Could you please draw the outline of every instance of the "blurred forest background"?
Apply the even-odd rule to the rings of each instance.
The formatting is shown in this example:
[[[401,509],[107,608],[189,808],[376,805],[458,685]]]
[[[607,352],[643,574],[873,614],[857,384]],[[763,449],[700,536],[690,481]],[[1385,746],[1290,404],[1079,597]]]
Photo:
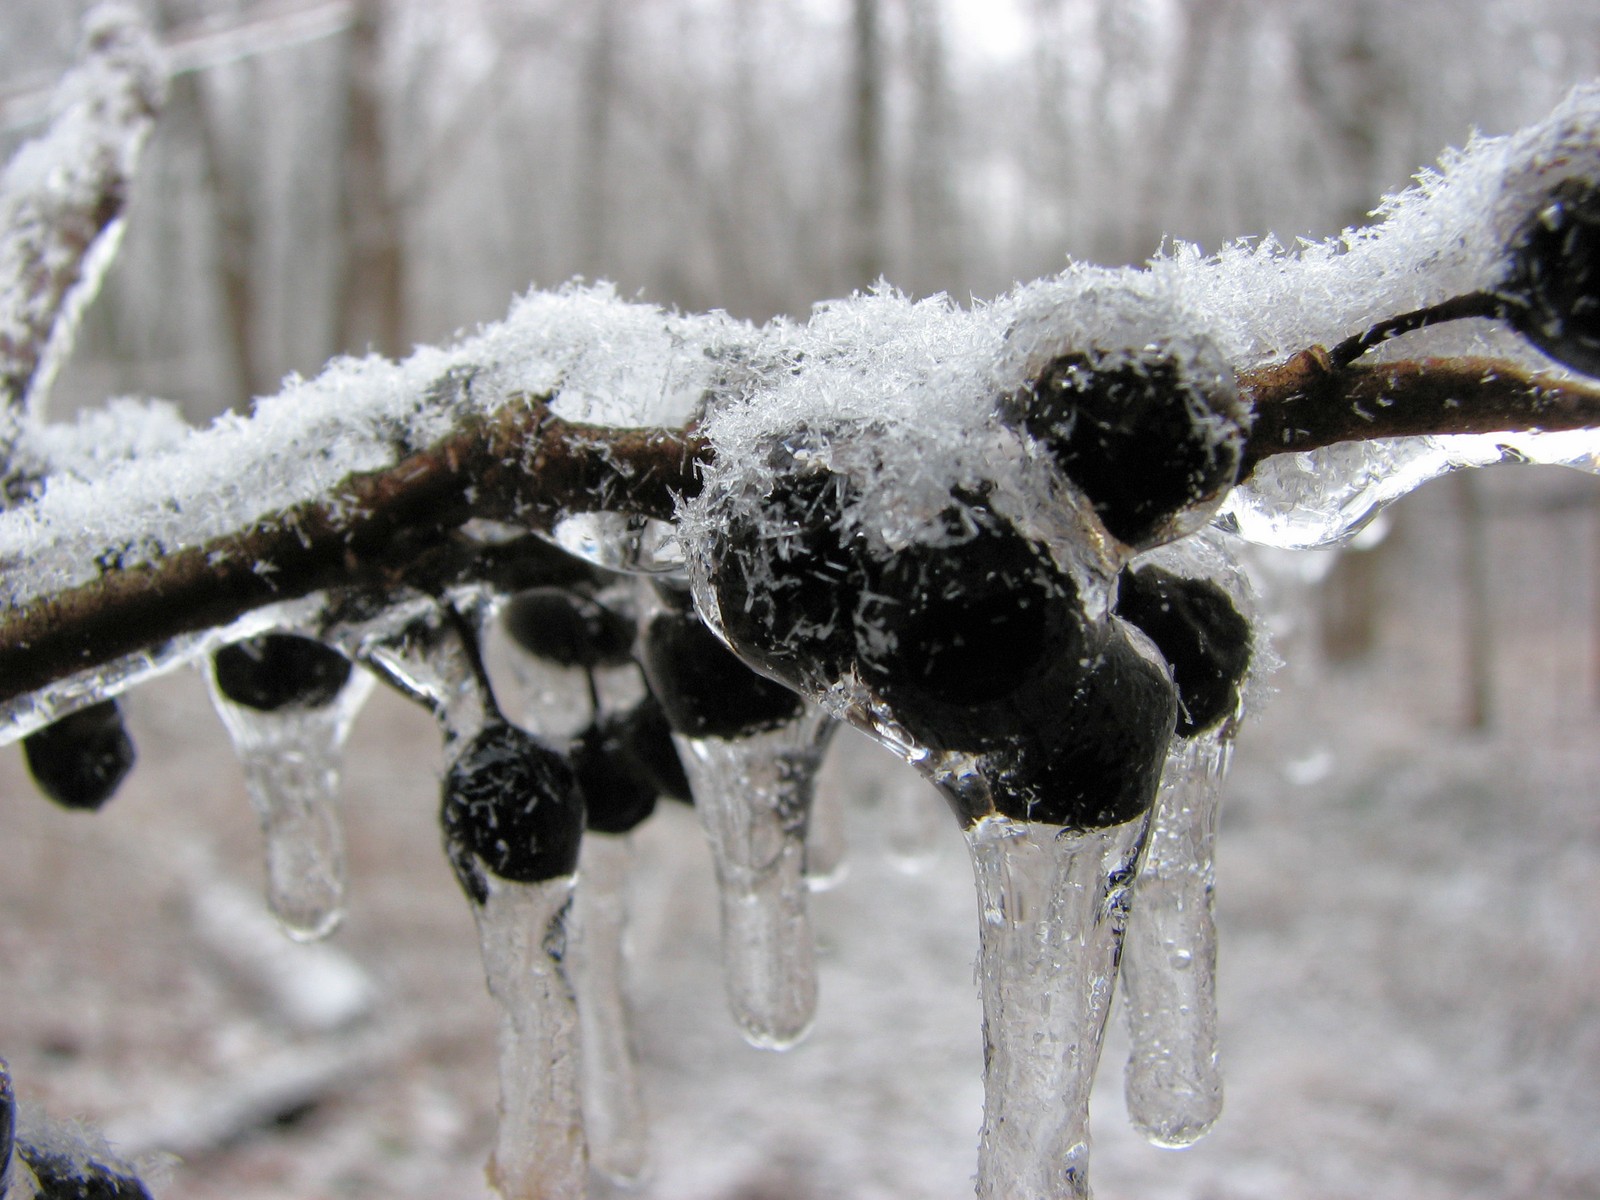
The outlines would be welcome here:
[[[58,416],[119,393],[166,397],[200,423],[344,352],[397,354],[502,314],[516,292],[584,276],[658,303],[764,320],[884,279],[910,293],[986,298],[1074,259],[1137,264],[1171,237],[1215,248],[1238,236],[1329,237],[1475,129],[1502,134],[1540,116],[1574,84],[1600,75],[1600,4],[1562,0],[144,0],[171,54],[174,87],[132,195],[121,252],[51,399]],[[1180,1157],[1145,1148],[1118,1123],[1116,1045],[1097,1096],[1097,1192],[1108,1199],[1590,1198],[1600,1193],[1600,956],[1587,933],[1600,909],[1600,826],[1593,788],[1600,512],[1592,479],[1531,467],[1458,476],[1399,507],[1389,537],[1371,551],[1270,560],[1284,618],[1282,694],[1244,744],[1219,869],[1230,1111],[1213,1139]],[[437,853],[427,721],[382,697],[357,732],[348,784],[354,908],[331,959],[375,985],[309,1016],[245,924],[216,929],[223,886],[255,871],[256,838],[237,773],[188,676],[136,692],[129,713],[144,756],[124,795],[94,823],[45,810],[9,750],[0,766],[0,1044],[24,1093],[106,1123],[132,1148],[181,1150],[169,1197],[476,1196],[493,1111],[492,1012],[479,984],[470,920]],[[852,801],[853,879],[817,900],[826,989],[816,1038],[784,1059],[744,1052],[720,1012],[708,870],[691,817],[667,812],[647,830],[637,992],[659,1167],[644,1196],[688,1200],[961,1196],[975,1159],[979,1071],[970,889],[954,828],[911,879],[872,856],[900,820],[886,797],[918,785],[854,742],[831,769]],[[0,10],[0,151],[40,129],[51,83],[71,61],[85,2],[8,0]]]

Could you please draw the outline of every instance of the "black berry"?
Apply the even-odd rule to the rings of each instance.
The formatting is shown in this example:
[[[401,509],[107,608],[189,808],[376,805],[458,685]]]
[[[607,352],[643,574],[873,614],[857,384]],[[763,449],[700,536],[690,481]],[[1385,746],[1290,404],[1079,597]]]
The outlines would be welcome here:
[[[674,731],[687,736],[733,739],[771,730],[801,715],[804,705],[798,694],[753,670],[728,649],[691,610],[672,608],[654,614],[644,629],[641,663],[649,685]]]
[[[1124,572],[1119,583],[1117,613],[1146,633],[1158,648],[1171,669],[1179,694],[1178,734],[1187,737],[1212,727],[1237,710],[1240,685],[1251,659],[1251,628],[1223,589],[1210,580],[1184,578],[1155,566]]]
[[[79,1150],[68,1152],[31,1146],[25,1142],[17,1142],[16,1153],[32,1171],[39,1185],[35,1194],[38,1200],[151,1200],[149,1193],[128,1167],[108,1163]]]
[[[628,832],[648,818],[654,810],[659,792],[656,783],[634,758],[627,747],[628,732],[621,716],[608,715],[589,727],[569,747],[568,754],[586,802],[587,829],[597,833],[619,834]]]
[[[651,783],[658,795],[686,803],[692,803],[691,787],[671,735],[671,726],[657,699],[649,692],[641,701],[618,719],[618,749]]]
[[[1171,357],[1107,358],[1079,352],[1054,359],[1035,381],[1002,404],[1002,417],[1022,428],[1046,447],[1063,473],[1084,492],[1107,530],[1126,545],[1137,547],[1159,541],[1172,518],[1218,495],[1236,479],[1242,447],[1242,410],[1230,387],[1198,381]]]
[[[860,676],[885,700],[899,722],[914,738],[933,749],[978,751],[1006,743],[1022,719],[1019,710],[1034,704],[1030,686],[1061,663],[1081,659],[1090,641],[1074,585],[1039,543],[1029,540],[982,506],[974,505],[948,516],[954,536],[967,538],[945,545],[915,544],[868,568],[854,624]]]
[[[1502,302],[1504,316],[1523,336],[1560,364],[1590,376],[1600,375],[1600,184],[1571,178],[1556,187],[1545,206],[1528,220],[1509,246],[1510,270],[1495,292]]]
[[[510,636],[532,656],[560,666],[589,668],[620,665],[630,661],[635,629],[631,615],[620,612],[587,595],[557,587],[539,587],[520,592],[507,603],[502,619]]]
[[[351,664],[342,654],[318,641],[296,635],[269,633],[223,647],[213,656],[213,671],[218,689],[226,698],[244,707],[270,712],[292,706],[311,709],[327,706],[336,698],[350,676]]]
[[[842,672],[853,651],[851,616],[855,601],[857,574],[854,549],[841,523],[849,486],[843,477],[797,454],[789,442],[781,442],[768,457],[780,473],[774,487],[752,508],[739,511],[721,528],[711,555],[714,565],[711,581],[725,632],[731,644],[770,673],[799,687],[828,684]],[[795,435],[807,444],[816,435]]]
[[[118,705],[115,700],[105,700],[78,710],[23,739],[23,751],[28,768],[42,791],[61,806],[76,810],[97,810],[112,796],[135,762],[135,749],[123,723]]]
[[[572,768],[561,754],[526,732],[502,721],[490,722],[452,761],[443,780],[441,819],[447,853],[463,889],[481,905],[488,897],[484,871],[511,882],[534,883],[574,872],[585,819],[584,801]]]
[[[1080,672],[1061,671],[1058,692],[1038,688],[1039,703],[1011,750],[990,755],[983,761],[995,809],[1011,818],[1084,829],[1108,827],[1131,820],[1147,810],[1155,800],[1177,713],[1175,689],[1164,671],[1137,650],[1126,634],[1114,629],[1090,669]]]

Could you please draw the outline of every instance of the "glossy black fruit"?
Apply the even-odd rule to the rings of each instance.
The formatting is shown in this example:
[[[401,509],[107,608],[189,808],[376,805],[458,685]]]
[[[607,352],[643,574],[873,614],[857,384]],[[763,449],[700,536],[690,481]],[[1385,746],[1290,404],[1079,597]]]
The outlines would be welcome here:
[[[558,587],[539,587],[520,592],[509,601],[502,616],[507,632],[525,650],[535,657],[560,666],[589,668],[622,665],[630,661],[635,631],[633,618],[605,605],[592,597]]]
[[[136,754],[115,700],[105,700],[78,710],[23,739],[23,751],[28,768],[44,794],[64,807],[75,810],[97,810],[113,795],[134,764]]]
[[[1209,580],[1184,578],[1158,567],[1144,567],[1121,575],[1116,612],[1147,634],[1167,661],[1178,689],[1180,707],[1176,732],[1185,737],[1211,728],[1238,709],[1240,684],[1250,664],[1252,643],[1250,626],[1221,587]]]
[[[654,694],[647,693],[643,699],[619,719],[618,748],[651,783],[658,795],[685,803],[693,803],[691,787],[672,737],[671,725]]]
[[[657,802],[658,789],[655,783],[633,758],[626,745],[627,731],[620,716],[610,715],[590,726],[569,746],[568,755],[586,802],[586,827],[590,832],[620,834],[630,831],[650,816]]]
[[[1545,206],[1528,220],[1509,247],[1510,271],[1494,292],[1504,304],[1504,316],[1514,328],[1546,354],[1568,368],[1592,376],[1600,375],[1600,184],[1571,178],[1556,187]]]
[[[986,757],[984,764],[996,810],[1012,818],[1083,829],[1102,828],[1132,820],[1154,804],[1177,714],[1176,691],[1164,671],[1137,650],[1127,635],[1114,628],[1090,669],[1076,677],[1065,671],[1059,677],[1060,694],[1052,697],[1042,687],[1036,715],[1011,749]]]
[[[32,1171],[39,1186],[34,1194],[38,1200],[151,1200],[150,1194],[128,1166],[107,1162],[93,1155],[86,1146],[40,1148],[20,1141],[16,1145],[16,1156],[25,1162]]]
[[[790,454],[787,471],[753,510],[738,512],[720,530],[711,557],[714,564],[711,582],[727,638],[741,653],[773,675],[798,687],[825,686],[842,672],[853,651],[851,617],[859,584],[852,537],[841,527],[848,488],[844,478],[816,464],[796,463]]]
[[[1056,358],[1026,389],[1004,402],[1002,416],[1025,430],[1046,447],[1061,470],[1086,495],[1106,529],[1123,543],[1138,548],[1159,539],[1171,518],[1212,498],[1236,479],[1242,447],[1242,414],[1236,394],[1220,385],[1204,386],[1169,357],[1107,359],[1099,355],[1079,353]]]
[[[269,633],[223,647],[213,656],[213,670],[217,687],[226,698],[244,707],[270,712],[292,706],[313,709],[329,705],[344,687],[353,666],[342,654],[318,641],[296,635]]]
[[[463,889],[480,904],[489,896],[483,871],[513,882],[534,883],[574,872],[585,821],[584,800],[573,771],[565,757],[530,734],[502,721],[493,721],[471,740],[452,761],[443,781],[441,819],[447,853]]]
[[[660,611],[648,621],[643,638],[641,662],[651,692],[655,695],[673,730],[687,736],[735,739],[770,730],[800,716],[804,705],[798,694],[753,670],[728,649],[690,609],[676,608]]]
[[[1039,543],[1029,540],[981,505],[950,514],[952,536],[966,539],[945,545],[915,544],[868,568],[854,624],[860,676],[885,700],[899,722],[914,738],[933,749],[977,751],[1004,744],[1016,732],[1024,710],[1038,703],[1031,686],[1064,663],[1075,663],[1090,652],[1096,634],[1085,625],[1075,586]]]

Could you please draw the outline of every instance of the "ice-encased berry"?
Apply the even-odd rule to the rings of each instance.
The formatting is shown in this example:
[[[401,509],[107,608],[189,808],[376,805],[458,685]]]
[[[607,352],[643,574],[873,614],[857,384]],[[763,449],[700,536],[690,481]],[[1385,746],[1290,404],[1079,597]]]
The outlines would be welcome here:
[[[1240,685],[1250,663],[1252,642],[1250,627],[1224,590],[1213,581],[1181,577],[1164,569],[1150,566],[1124,572],[1120,579],[1116,612],[1148,635],[1170,667],[1179,694],[1178,734],[1185,737],[1209,729],[1237,710]]]
[[[1242,447],[1242,415],[1236,393],[1218,380],[1200,380],[1171,357],[1074,353],[1055,358],[1033,382],[1002,404],[1002,416],[1044,445],[1063,474],[1085,494],[1107,530],[1126,545],[1139,548],[1160,539],[1174,517],[1219,496],[1237,477]]]
[[[1058,567],[1044,546],[1027,538],[982,506],[974,505],[949,514],[952,537],[967,536],[949,544],[914,544],[880,561],[864,560],[864,581],[854,623],[860,676],[885,700],[897,720],[916,740],[936,750],[981,751],[1007,742],[1035,703],[1032,687],[1061,664],[1083,658],[1094,635],[1084,622],[1073,581]]]
[[[313,709],[331,704],[348,680],[353,665],[340,652],[316,640],[292,634],[268,633],[223,647],[213,656],[213,671],[217,687],[228,700],[245,707],[268,713],[292,706]]]
[[[1114,627],[1091,666],[1085,671],[1064,670],[1050,677],[1056,686],[1035,689],[1038,702],[1012,748],[984,760],[995,810],[1011,818],[1082,829],[1104,828],[1131,820],[1150,808],[1156,796],[1178,710],[1175,689],[1166,672],[1137,649],[1129,635]]]
[[[851,620],[857,589],[855,554],[842,524],[848,485],[843,477],[816,463],[795,459],[790,449],[773,450],[782,472],[770,490],[752,507],[735,512],[715,536],[711,581],[724,631],[732,645],[771,674],[797,686],[825,685],[841,673],[853,652]]]
[[[100,1160],[85,1151],[66,1152],[17,1142],[15,1155],[25,1162],[37,1179],[38,1189],[34,1194],[40,1200],[151,1200],[150,1193],[132,1172],[132,1168]]]
[[[692,803],[692,793],[685,769],[673,742],[671,726],[655,695],[648,693],[618,720],[618,748],[653,785],[658,795],[685,803]]]
[[[72,810],[97,810],[109,800],[132,767],[137,756],[115,700],[104,700],[73,712],[23,739],[23,749],[27,766],[40,789],[57,804]]]
[[[508,601],[502,617],[506,631],[529,655],[560,666],[589,668],[620,665],[630,661],[635,631],[633,619],[588,595],[557,587],[539,587],[520,592]]]
[[[1600,376],[1600,183],[1570,178],[1557,186],[1542,209],[1530,217],[1509,246],[1510,270],[1494,292],[1503,303],[1503,315],[1523,336],[1560,364],[1590,376]]]
[[[654,810],[659,792],[655,782],[638,764],[627,747],[628,730],[621,715],[607,714],[583,731],[568,748],[568,756],[585,800],[587,830],[598,833],[618,834],[627,833],[648,818]]]
[[[799,694],[753,670],[728,649],[689,608],[673,607],[658,612],[645,624],[640,661],[650,688],[675,732],[689,737],[734,739],[773,729],[801,715],[804,706]]]
[[[15,1128],[15,1099],[8,1066],[4,1060],[0,1058],[0,1185],[4,1185],[7,1170],[11,1161]]]
[[[584,800],[573,771],[564,756],[532,735],[503,721],[492,721],[453,758],[443,780],[441,818],[446,849],[461,885],[472,899],[484,904],[488,894],[483,872],[517,883],[535,883],[574,872],[585,821]]]

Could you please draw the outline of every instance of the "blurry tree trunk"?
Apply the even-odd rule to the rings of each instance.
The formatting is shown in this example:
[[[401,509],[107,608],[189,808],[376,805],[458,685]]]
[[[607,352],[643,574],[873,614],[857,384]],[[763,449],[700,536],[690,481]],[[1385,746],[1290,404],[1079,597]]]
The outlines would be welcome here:
[[[1321,651],[1329,663],[1347,663],[1366,657],[1375,649],[1381,627],[1383,584],[1387,561],[1400,539],[1392,532],[1375,544],[1353,547],[1339,554],[1318,594],[1320,606]],[[1399,515],[1392,513],[1388,520],[1397,520]]]
[[[911,285],[919,292],[953,291],[961,260],[951,147],[950,91],[944,37],[942,0],[906,0],[914,107],[911,115],[910,158],[907,173],[911,238],[908,258],[917,277]]]
[[[256,221],[250,188],[231,167],[219,118],[206,96],[200,75],[185,75],[174,81],[173,104],[190,104],[196,117],[205,182],[215,222],[215,258],[224,308],[223,323],[234,368],[234,380],[227,406],[238,409],[247,407],[251,396],[275,390],[264,376],[254,340],[258,322],[255,281]]]
[[[1487,729],[1492,722],[1493,680],[1493,631],[1488,591],[1489,565],[1486,518],[1483,504],[1481,483],[1474,471],[1457,471],[1452,476],[1461,523],[1463,546],[1461,587],[1464,609],[1463,634],[1463,655],[1466,672],[1466,694],[1465,724],[1472,729]]]
[[[885,273],[882,236],[884,200],[883,110],[884,104],[883,69],[878,0],[853,0],[853,92],[851,145],[854,171],[853,238],[851,273],[853,286],[867,287]]]
[[[580,148],[581,173],[576,190],[579,205],[577,230],[581,272],[593,279],[605,274],[606,241],[609,234],[610,166],[614,106],[618,89],[617,70],[619,21],[616,0],[589,0],[592,21],[581,85]]]
[[[380,80],[381,4],[376,0],[360,0],[349,38],[348,118],[341,211],[345,257],[336,316],[335,344],[344,352],[360,353],[369,349],[394,358],[406,350],[408,325],[404,245],[399,205],[391,177]]]

